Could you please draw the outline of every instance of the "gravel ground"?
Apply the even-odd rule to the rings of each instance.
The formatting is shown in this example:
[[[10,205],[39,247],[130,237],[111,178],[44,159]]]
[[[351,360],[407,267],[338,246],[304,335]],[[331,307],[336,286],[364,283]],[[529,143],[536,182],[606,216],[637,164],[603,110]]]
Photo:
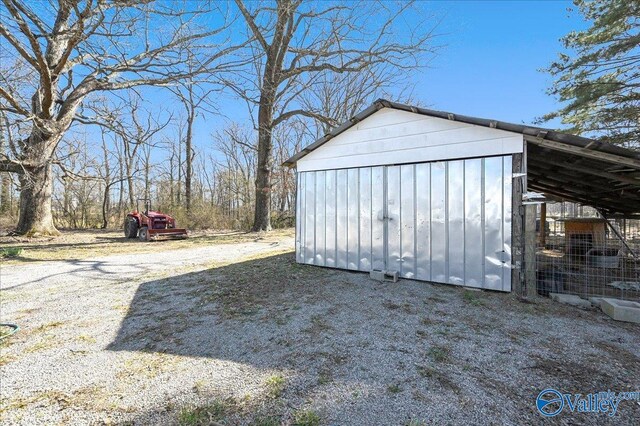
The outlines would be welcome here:
[[[23,329],[0,346],[0,420],[5,424],[310,424],[402,425],[439,424],[535,424],[544,421],[535,408],[535,398],[541,390],[550,387],[573,393],[640,390],[640,326],[615,322],[598,311],[583,311],[546,300],[524,304],[511,295],[489,292],[474,292],[452,287],[405,280],[394,284],[373,282],[364,274],[295,265],[291,236],[271,240],[168,250],[152,254],[118,255],[68,261],[55,261],[0,267],[1,298],[0,322],[18,322]],[[612,420],[604,415],[563,413],[552,420],[564,424],[639,424],[640,404],[625,400]]]

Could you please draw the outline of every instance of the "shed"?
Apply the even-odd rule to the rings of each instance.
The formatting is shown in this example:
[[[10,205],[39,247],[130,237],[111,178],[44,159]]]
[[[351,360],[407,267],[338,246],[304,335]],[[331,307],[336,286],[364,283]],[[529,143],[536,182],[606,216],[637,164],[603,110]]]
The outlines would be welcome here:
[[[426,109],[379,99],[371,106],[283,163],[297,169],[296,242],[296,262],[312,265],[368,272],[372,270],[397,271],[400,277],[509,292],[514,284],[519,288],[523,286],[524,236],[523,195],[534,189],[552,197],[587,203],[596,207],[605,215],[635,216],[640,210],[640,155],[635,152],[575,136],[544,129]]]

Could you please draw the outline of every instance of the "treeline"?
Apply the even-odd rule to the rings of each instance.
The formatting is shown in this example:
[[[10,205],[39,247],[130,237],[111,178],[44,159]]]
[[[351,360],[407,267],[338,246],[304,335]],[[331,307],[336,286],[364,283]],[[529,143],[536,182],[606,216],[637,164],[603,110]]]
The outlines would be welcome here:
[[[406,100],[402,95],[416,74],[423,70],[437,47],[432,43],[435,20],[417,3],[303,1],[299,0],[211,2],[129,0],[121,2],[66,0],[55,3],[8,0],[0,5],[0,135],[0,171],[11,174],[0,191],[4,222],[23,235],[57,235],[57,228],[117,227],[139,198],[150,198],[154,208],[175,215],[183,226],[268,229],[292,224],[295,184],[292,172],[279,166],[289,156],[378,97],[389,95]],[[213,123],[203,135],[202,126],[209,121]]]
[[[106,127],[94,126],[95,134],[80,133],[62,143],[58,165],[54,170],[52,210],[55,226],[62,229],[103,228],[116,228],[122,226],[125,215],[138,206],[142,209],[145,204],[138,199],[151,199],[152,209],[173,215],[181,226],[192,228],[248,229],[252,226],[255,203],[255,180],[257,153],[253,129],[234,123],[207,136],[201,152],[197,147],[192,150],[192,177],[189,210],[186,206],[186,161],[184,138],[172,138],[158,131],[172,127],[178,137],[184,124],[180,119],[171,119],[168,124],[155,120],[154,113],[133,102],[129,111],[119,110],[130,117],[121,116],[118,120],[123,126],[135,113],[139,125],[144,123],[136,137],[112,131]],[[302,122],[293,122],[278,130],[274,136],[274,176],[271,203],[271,219],[274,227],[294,226],[295,172],[279,165],[315,137]],[[7,173],[2,173],[0,194],[2,221],[0,225],[8,227],[16,220],[19,210],[19,182]],[[100,135],[99,150],[92,138]]]

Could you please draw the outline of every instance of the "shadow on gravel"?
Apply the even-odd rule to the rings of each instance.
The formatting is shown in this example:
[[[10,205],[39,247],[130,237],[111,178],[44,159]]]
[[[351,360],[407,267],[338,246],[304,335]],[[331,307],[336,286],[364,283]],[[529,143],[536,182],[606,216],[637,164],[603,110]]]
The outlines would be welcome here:
[[[315,334],[311,329],[320,322],[313,310],[318,308],[323,314],[336,302],[325,300],[332,297],[322,289],[323,284],[334,279],[340,272],[295,264],[293,253],[286,253],[147,282],[139,286],[115,339],[107,349],[115,351],[159,352],[194,357],[206,357],[224,359],[266,367],[283,363],[269,347],[276,346],[280,348],[284,358],[289,358],[295,347],[314,346],[306,341]]]
[[[585,393],[609,389],[620,391],[635,388],[640,372],[636,327],[610,322],[600,313],[571,314],[577,311],[546,301],[525,305],[509,294],[466,292],[462,289],[407,280],[395,284],[370,281],[366,275],[296,264],[291,252],[143,283],[139,286],[109,350],[168,354],[230,361],[262,369],[273,369],[290,375],[292,381],[283,397],[292,406],[302,405],[311,394],[317,403],[327,408],[320,413],[339,424],[343,418],[359,419],[363,424],[406,424],[414,420],[438,423],[494,423],[531,424],[542,420],[535,407],[536,394],[549,386],[568,392]],[[571,421],[593,424],[618,422],[632,425],[640,415],[640,405],[629,403],[614,420],[600,416],[569,414]],[[234,366],[228,371],[244,381],[242,369]],[[327,394],[336,403],[330,410],[323,401]]]
[[[1,290],[8,290],[15,289],[40,283],[46,283],[47,281],[57,277],[74,277],[78,276],[83,277],[90,281],[93,277],[90,274],[98,275],[101,280],[112,281],[121,281],[120,277],[121,271],[115,270],[114,266],[107,261],[103,261],[80,259],[69,259],[65,260],[57,260],[58,264],[63,264],[68,267],[61,271],[56,271],[56,268],[48,268],[46,274],[30,280],[30,281],[12,285],[1,285]],[[149,270],[148,266],[144,264],[126,265],[127,272],[143,273]]]

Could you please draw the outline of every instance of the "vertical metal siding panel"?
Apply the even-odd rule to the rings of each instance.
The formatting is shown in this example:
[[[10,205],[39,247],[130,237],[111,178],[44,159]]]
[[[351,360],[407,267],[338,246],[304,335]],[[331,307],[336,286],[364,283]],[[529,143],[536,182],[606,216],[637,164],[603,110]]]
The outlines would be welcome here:
[[[336,203],[337,219],[337,233],[336,244],[337,248],[336,265],[338,268],[347,269],[347,236],[348,220],[347,197],[347,170],[337,170],[337,199]]]
[[[484,288],[496,290],[502,290],[502,256],[503,242],[502,238],[503,218],[503,161],[502,157],[485,158],[485,231],[485,283]]]
[[[401,271],[401,226],[400,228],[401,202],[402,196],[400,182],[400,166],[391,166],[387,168],[387,214],[388,218],[387,223],[387,254],[388,258],[386,267],[389,270]]]
[[[359,261],[359,212],[358,175],[359,169],[348,169],[348,199],[347,203],[348,207],[348,241],[347,268],[353,270],[357,270]]]
[[[315,256],[315,184],[316,172],[306,172],[305,195],[305,244],[305,257],[304,262],[308,264],[314,264]]]
[[[372,263],[371,253],[372,221],[372,213],[371,209],[372,205],[371,168],[360,168],[359,185],[359,230],[360,228],[359,242],[360,252],[358,269],[362,271],[370,271]]]
[[[373,167],[371,171],[372,207],[372,234],[371,238],[372,242],[372,269],[381,270],[385,269],[384,232],[384,211],[385,207],[384,190],[384,167]]]
[[[402,197],[400,201],[400,211],[401,215],[400,219],[401,251],[400,249],[401,256],[400,263],[401,267],[400,272],[403,277],[410,278],[415,278],[416,273],[415,268],[415,186],[414,165],[402,165],[400,172],[400,184]]]
[[[503,195],[503,252],[502,267],[503,269],[502,290],[511,292],[511,247],[512,225],[512,187],[513,183],[512,174],[512,156],[503,156],[503,177],[504,187]]]
[[[431,164],[431,280],[435,282],[447,283],[446,258],[446,212],[446,162],[436,162]]]
[[[325,170],[316,172],[315,193],[315,257],[314,264],[320,266],[325,266],[325,247],[326,215],[325,188],[326,174]]]
[[[295,177],[296,184],[295,205],[295,249],[296,263],[299,259],[300,243],[300,216],[301,211],[300,206],[300,173],[295,172]]]
[[[481,159],[465,160],[465,185],[464,189],[465,195],[464,201],[465,209],[464,215],[465,225],[464,245],[465,277],[465,285],[473,287],[482,287],[484,279],[482,264],[484,256],[482,243],[484,235],[482,227],[482,161]]]
[[[430,239],[431,196],[430,181],[430,173],[431,164],[416,164],[415,179],[416,193],[416,278],[420,280],[431,280],[430,274],[431,270],[430,264],[431,260],[430,248],[431,244]]]
[[[337,234],[336,221],[336,199],[337,195],[336,188],[336,170],[328,170],[326,173],[326,178],[325,187],[326,191],[325,200],[326,206],[325,215],[326,226],[325,235],[325,252],[326,254],[325,265],[329,267],[336,267],[336,238]]]
[[[465,281],[465,266],[464,257],[465,253],[464,188],[465,183],[464,178],[464,161],[450,161],[448,165],[448,203],[447,207],[448,211],[448,253],[449,273],[448,282],[457,285],[464,285]]]
[[[307,172],[304,173],[299,173],[298,182],[298,204],[299,208],[296,215],[299,228],[297,235],[298,242],[297,255],[297,263],[305,263],[305,233],[306,211],[305,197],[306,193],[306,176]]]

